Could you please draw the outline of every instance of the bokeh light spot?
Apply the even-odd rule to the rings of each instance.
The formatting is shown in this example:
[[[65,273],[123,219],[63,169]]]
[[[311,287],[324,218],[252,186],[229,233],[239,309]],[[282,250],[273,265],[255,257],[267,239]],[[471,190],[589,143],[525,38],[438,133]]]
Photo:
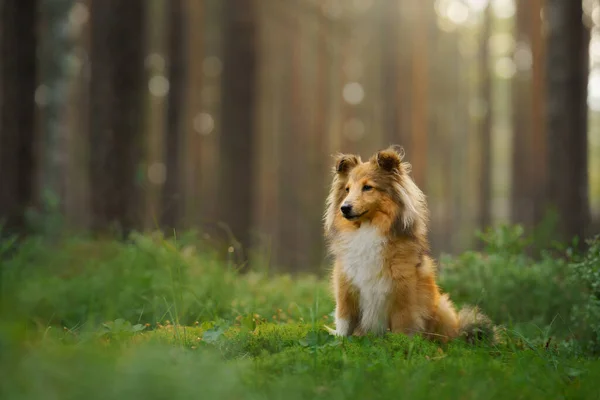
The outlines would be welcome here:
[[[496,61],[495,66],[495,72],[498,77],[504,79],[510,79],[515,75],[516,71],[516,67],[515,63],[512,58],[508,57],[502,57]]]
[[[365,95],[364,90],[361,84],[357,82],[350,82],[345,85],[343,89],[343,97],[346,102],[353,105],[357,105],[361,103]]]
[[[469,16],[469,8],[463,3],[457,0],[453,0],[448,6],[446,13],[447,16],[450,21],[457,25],[461,25],[465,23]]]
[[[42,84],[43,85],[38,86],[35,92],[34,99],[35,99],[35,103],[40,107],[44,107],[47,105],[48,101],[49,90],[47,86]]]
[[[516,11],[516,6],[514,0],[493,0],[492,4],[492,8],[494,13],[498,18],[503,19],[507,19],[511,18],[515,15]]]
[[[489,0],[466,0],[466,4],[474,11],[477,12],[481,12],[485,10],[489,3]]]
[[[155,70],[163,72],[166,67],[166,61],[164,57],[160,54],[156,53],[152,53],[147,56],[145,60],[145,64],[146,68],[154,69]]]
[[[154,96],[159,97],[163,97],[167,95],[169,91],[170,85],[169,80],[165,76],[161,75],[155,75],[150,78],[148,85],[150,93]]]
[[[516,47],[514,58],[516,66],[519,71],[526,71],[531,69],[533,63],[533,59],[530,47],[527,43],[523,42],[519,42]]]
[[[515,41],[512,35],[508,33],[501,33],[493,35],[489,39],[489,50],[492,55],[496,56],[500,56],[512,53],[515,46]]]
[[[202,135],[209,135],[214,129],[215,124],[213,118],[210,114],[202,112],[198,114],[194,119],[193,123],[194,129],[196,132]]]

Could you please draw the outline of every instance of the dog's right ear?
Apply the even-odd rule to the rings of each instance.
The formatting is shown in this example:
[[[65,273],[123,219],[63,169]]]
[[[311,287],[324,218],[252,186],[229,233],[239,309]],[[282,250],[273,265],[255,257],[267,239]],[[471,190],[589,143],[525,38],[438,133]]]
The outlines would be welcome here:
[[[336,155],[335,168],[335,173],[344,175],[347,174],[355,167],[360,163],[360,159],[355,155],[341,154]]]

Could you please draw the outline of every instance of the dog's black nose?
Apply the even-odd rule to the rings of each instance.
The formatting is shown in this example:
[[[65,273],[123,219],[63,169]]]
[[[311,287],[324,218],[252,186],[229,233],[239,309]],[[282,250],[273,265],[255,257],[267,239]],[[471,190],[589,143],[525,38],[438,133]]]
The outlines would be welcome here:
[[[341,206],[341,212],[345,215],[346,215],[350,214],[352,210],[352,206],[349,204],[346,203]]]

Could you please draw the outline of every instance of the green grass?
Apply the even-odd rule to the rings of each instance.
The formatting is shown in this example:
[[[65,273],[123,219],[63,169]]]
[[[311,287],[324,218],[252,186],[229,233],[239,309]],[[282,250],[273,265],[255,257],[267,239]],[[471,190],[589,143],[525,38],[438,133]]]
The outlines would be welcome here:
[[[582,305],[583,298],[568,291],[578,285],[565,278],[570,261],[532,260],[523,255],[518,236],[483,254],[469,253],[445,261],[440,284],[460,303],[478,304],[506,329],[502,343],[469,345],[458,341],[442,346],[420,338],[389,334],[384,337],[336,338],[327,334],[322,326],[332,323],[330,314],[334,305],[325,280],[312,276],[270,275],[259,270],[243,276],[219,260],[214,251],[192,238],[166,241],[161,236],[135,235],[126,243],[68,238],[53,240],[32,237],[9,254],[8,245],[0,246],[1,271],[0,336],[0,398],[5,399],[241,399],[340,399],[345,398],[470,399],[525,399],[600,398],[596,383],[600,377],[600,360],[592,353],[583,351],[570,327],[571,309]]]

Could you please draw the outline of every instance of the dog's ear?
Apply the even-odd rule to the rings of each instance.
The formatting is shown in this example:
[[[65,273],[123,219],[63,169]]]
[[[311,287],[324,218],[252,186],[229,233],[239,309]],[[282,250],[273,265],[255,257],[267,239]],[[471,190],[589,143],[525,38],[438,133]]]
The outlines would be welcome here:
[[[355,167],[360,163],[360,159],[356,155],[346,154],[337,154],[335,161],[335,168],[334,166],[335,173],[345,175],[343,174],[347,174]]]
[[[405,152],[404,148],[400,145],[396,144],[393,144],[388,147],[388,150],[392,150],[396,152],[398,155],[401,161],[403,160],[405,156]]]
[[[387,148],[376,153],[374,157],[373,156],[373,161],[382,169],[389,172],[400,171],[401,161],[404,156],[404,152],[403,148],[397,145],[394,145]]]

